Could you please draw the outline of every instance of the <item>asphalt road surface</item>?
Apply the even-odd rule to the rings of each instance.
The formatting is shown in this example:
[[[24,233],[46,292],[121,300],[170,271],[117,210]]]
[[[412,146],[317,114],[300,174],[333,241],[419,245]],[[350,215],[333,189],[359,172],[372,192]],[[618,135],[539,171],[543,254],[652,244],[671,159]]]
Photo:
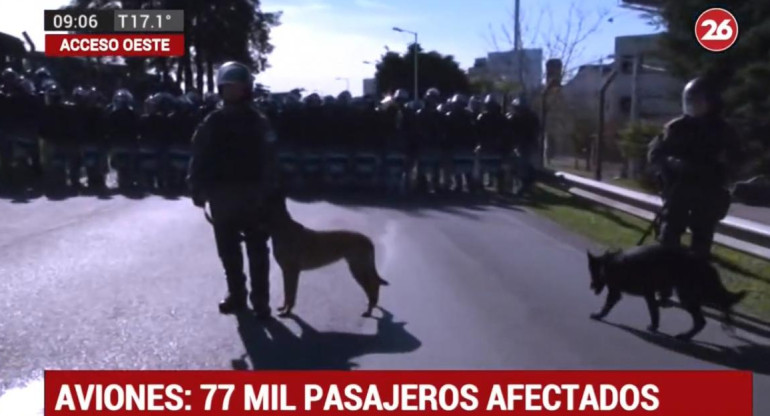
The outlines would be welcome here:
[[[743,320],[736,337],[727,336],[713,320],[691,345],[677,342],[666,336],[644,332],[649,320],[643,300],[626,297],[603,323],[588,318],[604,301],[589,291],[585,251],[591,244],[518,207],[463,203],[386,205],[318,202],[289,204],[295,218],[310,228],[359,230],[372,237],[377,247],[377,261],[381,274],[392,283],[382,291],[380,319],[361,318],[367,302],[342,263],[302,275],[295,319],[278,320],[264,327],[218,314],[217,305],[225,288],[209,225],[188,200],[77,197],[61,201],[37,199],[27,203],[0,202],[0,415],[42,414],[42,369],[266,369],[291,368],[361,369],[749,369],[755,372],[755,415],[770,415],[770,327]],[[663,311],[661,332],[672,335],[690,327],[690,317],[676,308]],[[271,265],[272,305],[277,308],[283,300],[279,268]]]

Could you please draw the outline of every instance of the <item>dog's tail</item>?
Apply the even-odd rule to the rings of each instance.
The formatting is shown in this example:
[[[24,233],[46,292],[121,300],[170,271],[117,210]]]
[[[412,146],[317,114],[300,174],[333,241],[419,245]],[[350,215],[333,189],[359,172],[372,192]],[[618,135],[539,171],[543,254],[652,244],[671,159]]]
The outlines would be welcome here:
[[[724,321],[722,325],[722,329],[730,333],[734,333],[735,331],[734,321],[732,311],[733,306],[742,301],[748,294],[748,292],[744,290],[735,293],[726,291],[724,310],[723,309],[724,317]]]
[[[389,286],[390,284],[390,283],[381,277],[378,276],[378,279],[381,286]]]

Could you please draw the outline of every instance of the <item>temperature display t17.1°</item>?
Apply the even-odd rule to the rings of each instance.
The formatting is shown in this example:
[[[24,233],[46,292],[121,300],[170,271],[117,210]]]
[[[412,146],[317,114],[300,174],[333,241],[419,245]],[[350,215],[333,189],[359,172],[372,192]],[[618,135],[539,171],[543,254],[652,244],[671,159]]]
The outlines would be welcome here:
[[[132,32],[136,33],[147,32],[180,32],[184,31],[184,10],[143,10],[139,11],[131,10],[117,10],[114,16],[114,32]]]

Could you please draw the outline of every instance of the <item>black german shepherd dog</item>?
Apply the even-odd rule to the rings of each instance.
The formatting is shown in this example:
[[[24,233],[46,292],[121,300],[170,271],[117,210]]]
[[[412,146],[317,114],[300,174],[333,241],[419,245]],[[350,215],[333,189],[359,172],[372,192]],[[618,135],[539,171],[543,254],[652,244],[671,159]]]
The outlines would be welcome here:
[[[718,271],[709,261],[695,255],[686,248],[649,245],[625,251],[609,251],[600,256],[595,256],[588,252],[588,258],[591,281],[590,287],[598,296],[606,286],[608,292],[605,305],[600,312],[591,315],[592,319],[600,320],[607,316],[611,310],[621,298],[621,293],[644,297],[648,307],[651,319],[650,331],[656,332],[659,326],[659,305],[656,295],[666,298],[675,290],[683,308],[691,314],[693,321],[693,328],[676,336],[679,340],[690,340],[707,325],[702,312],[702,306],[711,306],[723,312],[725,316],[725,327],[729,327],[732,321],[731,308],[748,294],[744,291],[736,293],[729,292],[722,284]]]

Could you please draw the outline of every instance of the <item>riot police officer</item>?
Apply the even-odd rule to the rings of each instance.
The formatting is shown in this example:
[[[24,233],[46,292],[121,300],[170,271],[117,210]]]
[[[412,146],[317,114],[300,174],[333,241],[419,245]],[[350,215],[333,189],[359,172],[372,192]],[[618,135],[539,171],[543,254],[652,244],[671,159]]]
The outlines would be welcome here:
[[[45,93],[45,106],[43,110],[39,133],[46,146],[46,184],[50,191],[60,191],[66,184],[67,156],[77,151],[75,123],[73,121],[75,115],[74,106],[64,102],[63,93],[58,85],[53,85],[48,87]],[[73,187],[77,185],[73,183]]]
[[[105,116],[105,131],[110,153],[110,166],[117,171],[119,189],[126,190],[134,186],[136,179],[136,154],[138,143],[138,130],[139,126],[137,113],[134,108],[135,104],[134,96],[129,90],[121,89],[116,92]]]
[[[484,107],[482,112],[477,118],[476,126],[479,139],[479,150],[478,154],[480,165],[480,174],[490,174],[490,182],[495,182],[498,192],[502,191],[503,175],[503,163],[505,155],[505,140],[507,120],[503,114],[501,105],[497,101],[494,96],[490,94],[485,97],[483,104]]]
[[[456,94],[451,101],[451,108],[446,117],[446,142],[448,153],[448,158],[446,162],[448,177],[453,179],[455,192],[462,192],[465,178],[469,187],[473,189],[474,185],[472,176],[474,161],[474,153],[477,143],[474,127],[475,123],[472,113],[468,109],[469,100],[464,94]]]
[[[0,77],[0,187],[7,186],[11,179],[12,152],[11,131],[10,126],[14,122],[13,112],[14,104],[13,93],[19,80],[19,76],[17,72],[10,67],[4,69]]]
[[[435,191],[438,181],[441,164],[441,149],[443,137],[443,115],[438,109],[440,103],[441,95],[439,90],[435,88],[429,88],[424,97],[424,105],[417,113],[417,125],[419,137],[418,150],[418,160],[417,175],[418,187],[425,191]]]
[[[258,317],[265,318],[270,316],[269,299],[269,253],[267,243],[269,236],[265,230],[262,206],[263,197],[274,183],[272,148],[275,141],[275,136],[267,118],[251,105],[253,78],[248,67],[238,62],[227,62],[219,68],[216,79],[223,106],[210,114],[198,127],[193,138],[193,152],[188,178],[194,204],[200,208],[209,203],[218,253],[224,268],[229,294],[219,305],[220,313],[231,314],[246,309],[248,296]],[[251,294],[247,296],[243,257],[240,244],[244,239],[250,264]]]
[[[691,249],[700,256],[709,257],[716,226],[728,213],[730,202],[730,194],[727,187],[731,174],[741,161],[742,153],[733,129],[721,116],[721,99],[712,81],[704,78],[694,78],[683,89],[683,115],[673,120],[666,125],[662,134],[650,143],[648,160],[658,172],[662,182],[664,203],[660,219],[659,241],[666,245],[679,245],[683,233],[689,228],[692,233]]]
[[[540,129],[540,121],[536,114],[529,106],[524,96],[520,96],[512,101],[512,111],[509,117],[510,126],[514,137],[514,144],[517,157],[516,169],[522,186],[518,189],[517,194],[522,195],[529,192],[535,180],[535,173],[534,160],[537,156],[538,144],[538,137]]]

